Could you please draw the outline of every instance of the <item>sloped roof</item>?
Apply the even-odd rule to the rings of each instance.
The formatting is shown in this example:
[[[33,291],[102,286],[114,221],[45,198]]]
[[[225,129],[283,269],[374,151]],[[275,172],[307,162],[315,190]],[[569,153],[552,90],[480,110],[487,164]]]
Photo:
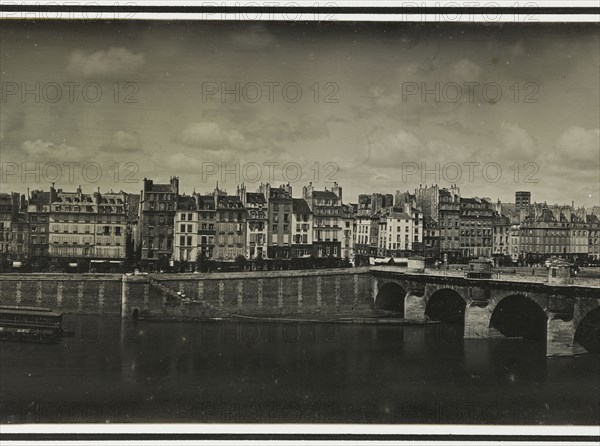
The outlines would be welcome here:
[[[263,193],[252,192],[248,192],[247,194],[246,192],[246,200],[248,203],[257,204],[264,204],[267,202]]]
[[[337,195],[334,192],[325,190],[326,191],[313,191],[312,193],[312,197],[315,198],[334,199],[338,199]]]
[[[542,211],[541,215],[538,217],[536,221],[541,222],[556,222],[557,220],[556,218],[550,209],[546,208],[545,207]]]
[[[199,196],[200,204],[200,209],[209,210],[213,210],[215,209],[214,196],[212,195],[201,195]]]
[[[600,223],[600,219],[594,214],[588,214],[586,217],[586,219],[587,223],[591,223],[596,224]]]
[[[196,210],[196,200],[191,196],[179,196],[178,198],[177,209],[180,210]]]
[[[230,208],[235,209],[245,209],[239,197],[230,195],[219,195],[218,198],[218,209],[226,209]]]
[[[312,213],[312,212],[309,205],[308,204],[305,199],[299,198],[293,198],[293,212],[296,213],[304,214],[308,214]]]

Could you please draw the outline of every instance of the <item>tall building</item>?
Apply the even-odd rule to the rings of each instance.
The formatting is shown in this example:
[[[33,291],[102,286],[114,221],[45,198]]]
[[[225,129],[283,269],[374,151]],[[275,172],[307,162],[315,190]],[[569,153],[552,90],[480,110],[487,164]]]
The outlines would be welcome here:
[[[246,247],[247,241],[246,234],[248,213],[239,196],[235,195],[231,196],[222,191],[217,188],[214,192],[216,204],[216,241],[213,256],[216,260],[233,261],[240,256],[246,257]]]
[[[515,192],[515,207],[518,212],[522,209],[526,209],[530,206],[531,202],[531,192],[527,191],[519,191]]]
[[[354,237],[355,254],[365,256],[370,255],[369,244],[370,246],[371,222],[371,218],[372,212],[368,210],[360,211],[360,209],[355,217],[356,230]]]
[[[140,212],[138,236],[138,242],[141,247],[141,260],[143,265],[154,264],[161,258],[167,260],[171,258],[173,252],[174,220],[177,208],[177,203],[179,192],[179,177],[171,177],[169,183],[155,183],[151,180],[144,178],[140,199]]]
[[[587,260],[588,254],[589,233],[588,229],[588,225],[585,220],[573,213],[566,217],[570,220],[569,230],[570,229],[569,237],[570,241],[569,253],[573,261],[578,261]]]
[[[267,258],[268,248],[268,213],[266,197],[260,192],[247,192],[244,183],[237,188],[237,193],[248,212],[247,219],[247,243],[246,256],[248,259],[263,258]]]
[[[422,213],[420,214],[421,218],[417,220],[407,213],[396,210],[391,210],[383,214],[379,221],[378,248],[378,255],[388,257],[407,257],[417,253],[421,254],[420,247],[422,243],[423,225],[423,220]]]
[[[267,200],[268,214],[268,250],[267,257],[274,259],[287,259],[291,258],[292,227],[291,228],[293,203],[292,194],[292,189],[289,184],[274,188],[268,183],[260,185],[259,192],[263,194]]]
[[[80,185],[75,192],[66,192],[61,189],[55,190],[53,186],[50,193],[52,198],[50,205],[49,222],[49,255],[54,259],[63,258],[73,263],[80,260],[111,261],[120,261],[125,259],[125,246],[127,223],[126,196],[124,192],[100,193],[100,190],[92,194],[84,194]]]
[[[597,215],[593,214],[589,214],[586,218],[587,225],[588,231],[588,258],[597,262],[600,260],[600,220]]]
[[[415,193],[416,207],[422,211],[425,216],[437,219],[438,217],[439,189],[438,185],[433,185],[429,187],[426,184],[424,188],[420,184],[419,189],[415,189]]]
[[[440,231],[440,252],[443,259],[450,262],[458,259],[461,255],[460,236],[460,216],[461,212],[460,199],[460,190],[454,186],[449,189],[444,188],[439,191],[439,206],[438,210],[439,220],[438,222]]]
[[[196,262],[198,254],[198,222],[197,201],[194,196],[180,195],[177,202],[177,209],[174,221],[174,242],[172,258],[175,262],[180,262],[185,264],[186,269],[192,269],[192,265]]]
[[[510,246],[511,238],[511,221],[509,217],[501,215],[495,215],[493,218],[493,247],[492,254],[495,256],[512,256],[512,251]]]
[[[354,206],[342,204],[341,211],[341,221],[342,231],[341,246],[341,257],[345,259],[353,259],[355,254],[354,249],[355,214]]]
[[[440,233],[439,226],[437,220],[429,216],[425,215],[423,221],[424,228],[423,226],[424,235],[423,233],[424,256],[427,258],[438,260],[440,259]]]
[[[510,240],[509,244],[510,248],[510,255],[513,262],[520,262],[522,259],[521,252],[520,231],[521,219],[519,214],[515,213],[510,215],[510,232],[509,234]]]
[[[214,194],[208,195],[203,195],[195,194],[196,203],[196,207],[198,211],[198,257],[209,260],[214,258],[214,250],[216,242],[216,228],[217,214]]]
[[[11,226],[17,212],[17,210],[13,205],[13,195],[9,193],[0,193],[0,255],[2,256],[2,260],[8,260],[11,246]]]
[[[37,190],[31,192],[28,202],[28,208],[27,210],[29,222],[29,252],[32,259],[49,256],[49,220],[50,206],[52,199],[51,192]]]
[[[416,195],[412,194],[408,191],[404,192],[397,190],[395,196],[394,207],[399,208],[404,208],[406,205],[410,205],[412,207],[416,207],[417,205]]]
[[[313,213],[313,249],[316,257],[341,257],[341,242],[344,235],[342,225],[342,203],[341,196],[342,192],[341,188],[335,182],[332,190],[316,191],[311,183],[303,188],[303,197],[308,203]]]
[[[313,233],[313,214],[306,200],[302,198],[293,198],[292,227],[292,257],[304,257],[312,255]]]
[[[27,208],[25,196],[15,192],[8,194],[4,193],[0,194],[0,253],[1,259],[10,262],[14,266],[22,266],[22,263],[28,258],[29,234],[29,229],[27,217]]]
[[[557,218],[547,207],[537,218],[533,216],[528,217],[521,223],[520,230],[520,238],[521,252],[528,263],[540,263],[552,256],[563,256],[567,255],[570,248],[570,230],[569,223],[563,213]]]
[[[460,200],[460,245],[461,255],[463,258],[486,257],[492,257],[493,241],[492,233],[493,227],[493,220],[495,212],[493,204],[486,199],[480,198],[466,198],[462,197]]]

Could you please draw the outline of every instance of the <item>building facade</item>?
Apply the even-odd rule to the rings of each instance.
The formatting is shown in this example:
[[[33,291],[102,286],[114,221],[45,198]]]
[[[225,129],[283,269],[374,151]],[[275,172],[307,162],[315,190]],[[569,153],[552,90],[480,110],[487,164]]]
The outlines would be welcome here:
[[[309,256],[313,254],[312,250],[313,240],[313,214],[306,200],[302,198],[293,198],[292,217],[292,257],[300,258]]]
[[[143,265],[148,266],[152,265],[156,266],[157,262],[168,262],[173,253],[174,229],[175,217],[179,192],[179,177],[171,177],[169,183],[156,183],[152,180],[144,178],[143,183],[143,188],[140,195],[140,202],[138,242],[141,247],[141,261]]]
[[[52,201],[50,205],[49,222],[49,255],[54,259],[63,258],[72,263],[82,260],[111,261],[121,261],[125,259],[125,245],[127,224],[126,197],[125,192],[101,194],[99,190],[92,194],[84,194],[79,186],[75,192],[66,192],[61,189],[55,190],[52,186],[51,191]]]
[[[177,209],[174,222],[174,242],[172,259],[176,262],[182,263],[184,269],[190,270],[197,260],[198,254],[198,238],[199,234],[198,227],[198,217],[197,202],[194,196],[184,196],[178,196]]]
[[[460,200],[460,216],[459,220],[460,228],[460,250],[462,258],[492,257],[493,245],[493,220],[495,212],[493,204],[486,199],[480,198],[468,198],[462,197]]]
[[[238,189],[238,194],[248,213],[246,230],[248,243],[247,244],[246,256],[248,259],[267,258],[268,254],[268,230],[269,226],[267,202],[265,195],[262,193],[247,192],[244,183]]]
[[[460,235],[461,231],[460,222],[461,209],[460,202],[460,192],[458,188],[454,187],[448,189],[445,188],[440,190],[439,195],[438,221],[440,230],[440,252],[444,261],[454,261],[458,260],[461,254]]]

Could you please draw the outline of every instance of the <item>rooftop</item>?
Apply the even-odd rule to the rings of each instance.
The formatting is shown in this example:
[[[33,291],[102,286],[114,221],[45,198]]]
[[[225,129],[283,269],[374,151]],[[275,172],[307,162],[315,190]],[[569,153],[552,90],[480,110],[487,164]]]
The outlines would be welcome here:
[[[308,204],[305,199],[299,198],[293,198],[293,212],[295,213],[308,214],[312,213],[312,212],[309,205]]]

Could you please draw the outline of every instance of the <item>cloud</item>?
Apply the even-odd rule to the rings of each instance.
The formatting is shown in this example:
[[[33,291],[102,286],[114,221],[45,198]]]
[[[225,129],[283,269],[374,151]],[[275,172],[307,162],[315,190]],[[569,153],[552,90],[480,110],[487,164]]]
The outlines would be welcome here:
[[[0,115],[0,140],[4,139],[13,133],[23,128],[25,121],[25,114],[22,112],[15,113],[4,113]]]
[[[297,122],[293,123],[279,119],[266,116],[262,116],[247,126],[242,131],[245,137],[249,140],[261,140],[263,144],[269,144],[275,141],[285,142],[286,141],[303,141],[314,140],[330,136],[328,123],[332,123],[339,122],[338,118],[332,116],[325,118],[319,118],[303,115],[298,118]]]
[[[124,48],[118,48],[112,47],[108,50],[103,50],[92,53],[87,53],[80,50],[73,51],[69,57],[68,71],[74,74],[81,75],[85,77],[111,77],[129,74],[138,70],[145,64],[145,58],[143,53],[134,53]]]
[[[375,139],[370,141],[367,160],[365,162],[369,165],[375,167],[399,167],[403,161],[407,161],[407,156],[413,156],[414,153],[418,153],[422,145],[418,137],[412,133],[405,130],[400,130],[394,133],[388,133],[381,135],[375,135]]]
[[[502,121],[498,133],[500,145],[494,149],[494,153],[496,157],[501,157],[510,162],[522,160],[531,160],[539,156],[536,142],[529,134],[526,129],[517,124]]]
[[[131,132],[123,130],[116,130],[113,134],[110,142],[101,146],[100,150],[108,152],[135,152],[141,150],[141,143],[139,135],[135,132]]]
[[[65,143],[57,144],[39,139],[34,140],[28,140],[22,143],[21,147],[23,152],[27,155],[28,161],[38,162],[47,161],[70,162],[70,161],[82,159],[83,155],[80,149],[66,144]]]
[[[600,160],[600,129],[587,129],[576,126],[571,126],[564,131],[558,138],[556,144],[556,151],[550,156],[550,160],[558,166],[565,167],[580,171],[586,171],[590,170],[594,172],[597,179]]]
[[[243,135],[239,132],[235,130],[225,130],[218,124],[214,122],[203,122],[199,123],[191,123],[186,126],[178,137],[179,142],[189,147],[199,148],[212,151],[233,148],[244,150],[248,149],[248,145]]]

